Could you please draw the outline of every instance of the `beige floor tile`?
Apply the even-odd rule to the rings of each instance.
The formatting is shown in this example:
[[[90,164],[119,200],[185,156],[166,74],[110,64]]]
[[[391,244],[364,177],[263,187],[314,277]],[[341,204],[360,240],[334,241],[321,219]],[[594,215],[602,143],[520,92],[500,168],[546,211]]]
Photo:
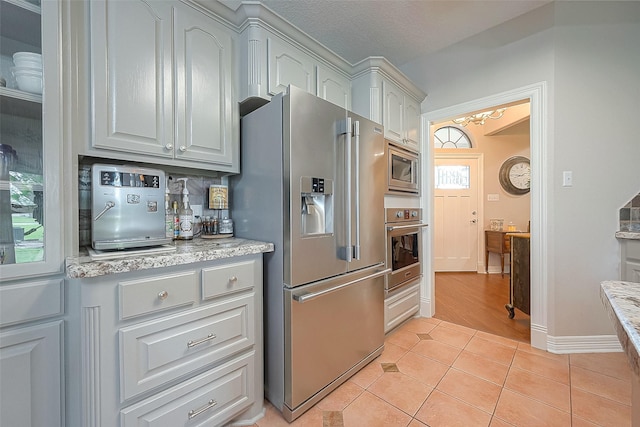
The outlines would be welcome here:
[[[411,377],[400,372],[390,372],[383,375],[366,390],[393,405],[409,415],[413,416],[425,401],[433,389],[421,382]]]
[[[318,427],[323,425],[323,412],[315,407],[308,410],[293,422],[289,423],[285,420],[277,409],[267,401],[265,401],[265,416],[259,420],[256,424],[260,427]]]
[[[394,363],[402,357],[408,350],[397,345],[389,342],[385,342],[384,349],[382,353],[379,357],[374,360],[374,362],[376,361],[379,363]]]
[[[620,427],[631,426],[631,407],[587,392],[577,388],[571,388],[572,410],[573,415],[601,426],[606,427]]]
[[[415,419],[413,419],[409,425],[408,427],[428,427],[427,425]]]
[[[357,427],[361,426],[374,427],[405,427],[409,425],[411,417],[397,408],[381,399],[366,390],[351,404],[343,411],[343,418],[345,427]]]
[[[441,324],[432,330],[429,334],[433,339],[458,348],[464,348],[473,336],[474,335],[464,332],[460,331],[454,328],[446,327]]]
[[[461,400],[471,405],[488,413],[493,413],[502,389],[502,387],[498,385],[475,376],[455,369],[450,369],[435,389]]]
[[[449,366],[451,366],[461,351],[461,349],[443,343],[436,340],[420,340],[410,351],[432,359],[436,360]]]
[[[463,350],[455,361],[452,367],[476,376],[499,385],[503,385],[510,367],[510,366],[494,362],[484,357],[469,351]]]
[[[434,390],[426,401],[416,414],[415,418],[431,427],[479,427],[488,426],[491,418],[491,415],[444,393]]]
[[[544,426],[563,427],[571,427],[571,418],[570,414],[536,400],[506,389],[503,389],[495,411],[494,416],[508,423],[522,427],[540,427]]]
[[[599,427],[598,424],[595,424],[589,421],[583,419],[574,415],[572,415],[572,427]]]
[[[511,366],[543,376],[568,385],[569,383],[569,367],[568,360],[549,358],[541,355],[520,350],[517,350],[513,362]]]
[[[605,375],[574,365],[571,369],[571,387],[575,387],[583,390],[618,402],[627,405],[631,405],[631,378],[623,380]]]
[[[411,352],[409,352],[396,363],[400,371],[401,372],[410,376],[432,388],[438,384],[449,368],[449,366],[427,357]]]
[[[491,421],[490,426],[491,427],[513,427],[516,425],[508,423],[494,416]]]
[[[454,329],[460,332],[472,335],[476,334],[478,331],[474,329],[445,321],[441,321],[439,325],[439,326],[446,327],[452,329]]]
[[[526,396],[540,401],[563,411],[567,412],[571,412],[571,401],[570,386],[533,373],[531,372],[511,367],[505,382],[505,388]]]
[[[317,408],[323,411],[341,411],[356,399],[364,390],[363,388],[351,380],[348,380],[316,404]]]
[[[428,333],[440,323],[441,321],[437,319],[429,318],[414,318],[408,321],[404,324],[397,328],[397,330],[409,331],[416,333]]]
[[[507,365],[510,365],[513,359],[516,349],[502,345],[502,344],[490,341],[474,336],[470,341],[465,348],[465,350],[478,354],[493,361]]]
[[[491,341],[496,342],[511,348],[517,348],[519,342],[511,339],[492,334],[481,331],[477,331],[475,336],[481,338]]]
[[[348,380],[351,381],[365,389],[373,383],[379,377],[384,373],[379,358],[376,358],[355,374]]]
[[[617,353],[595,353],[573,354],[570,355],[570,362],[572,366],[577,366],[597,372],[606,375],[621,379],[626,379],[630,378],[631,373],[626,355],[621,352]]]
[[[385,344],[390,343],[398,346],[404,349],[410,350],[420,339],[416,332],[400,329],[393,332],[385,338]]]

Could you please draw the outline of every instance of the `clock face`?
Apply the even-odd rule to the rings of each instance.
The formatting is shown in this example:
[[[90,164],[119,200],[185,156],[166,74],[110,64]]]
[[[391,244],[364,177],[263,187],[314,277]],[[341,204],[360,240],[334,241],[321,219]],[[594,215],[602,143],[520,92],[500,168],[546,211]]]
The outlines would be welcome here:
[[[530,188],[530,165],[524,162],[513,165],[509,171],[509,179],[513,185],[515,187],[522,190]]]
[[[513,195],[522,195],[528,193],[530,190],[531,172],[529,159],[522,156],[515,156],[506,160],[501,166],[499,174],[499,181],[505,191]]]

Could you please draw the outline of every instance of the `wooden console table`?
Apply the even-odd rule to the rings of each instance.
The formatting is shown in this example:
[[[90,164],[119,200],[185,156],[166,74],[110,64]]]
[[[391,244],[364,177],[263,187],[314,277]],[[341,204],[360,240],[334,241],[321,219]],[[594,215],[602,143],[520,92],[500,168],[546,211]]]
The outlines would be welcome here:
[[[530,233],[508,233],[507,236],[511,241],[510,266],[510,302],[504,306],[509,313],[509,318],[513,319],[515,315],[514,308],[517,308],[524,313],[530,315]]]
[[[510,253],[510,240],[506,231],[501,231],[485,230],[485,272],[488,272],[489,253],[492,252],[500,255],[501,259],[501,273],[504,277],[504,254]]]

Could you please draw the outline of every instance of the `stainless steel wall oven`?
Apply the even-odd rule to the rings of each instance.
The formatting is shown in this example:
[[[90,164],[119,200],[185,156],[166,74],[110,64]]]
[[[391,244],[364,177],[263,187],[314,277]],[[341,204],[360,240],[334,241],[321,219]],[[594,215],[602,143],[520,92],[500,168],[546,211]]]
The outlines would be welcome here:
[[[421,231],[427,224],[422,223],[422,208],[386,208],[387,249],[387,267],[392,270],[387,276],[385,291],[387,295],[419,280],[422,274],[421,265],[423,254]]]

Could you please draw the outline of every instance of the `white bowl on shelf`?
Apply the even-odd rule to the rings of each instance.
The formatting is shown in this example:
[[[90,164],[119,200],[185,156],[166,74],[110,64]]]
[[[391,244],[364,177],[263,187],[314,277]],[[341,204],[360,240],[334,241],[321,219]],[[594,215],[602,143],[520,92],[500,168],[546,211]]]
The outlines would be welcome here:
[[[15,67],[20,68],[30,69],[33,70],[42,71],[42,63],[39,62],[26,59],[21,59],[19,60],[14,60],[14,63]]]
[[[41,66],[42,62],[42,58],[41,54],[30,52],[16,52],[13,54],[13,58],[14,62],[24,60],[36,62],[40,64]]]
[[[20,67],[15,67],[12,71],[16,79],[18,89],[27,92],[39,94],[42,94],[42,71],[33,70],[28,68]]]

